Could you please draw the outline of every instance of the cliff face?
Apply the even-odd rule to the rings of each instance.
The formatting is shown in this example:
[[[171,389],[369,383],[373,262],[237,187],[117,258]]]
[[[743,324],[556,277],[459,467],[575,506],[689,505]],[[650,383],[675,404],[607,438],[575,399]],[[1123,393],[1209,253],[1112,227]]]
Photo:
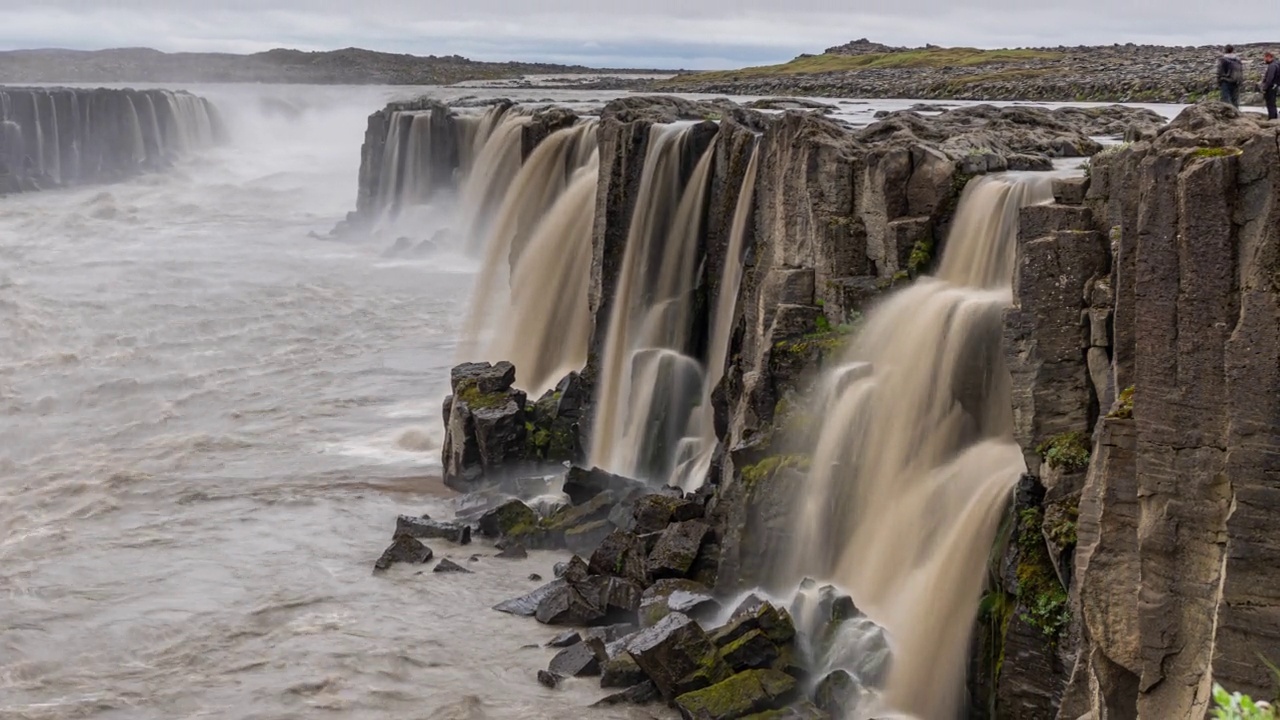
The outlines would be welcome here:
[[[0,194],[93,182],[108,182],[164,167],[183,155],[221,140],[222,128],[214,106],[204,99],[187,93],[162,90],[132,90],[0,87]]]
[[[1280,502],[1275,472],[1280,296],[1274,282],[1280,259],[1280,131],[1217,105],[1191,108],[1152,140],[1094,157],[1086,198],[1072,191],[1056,205],[1024,211],[1014,309],[1006,317],[1006,353],[1013,367],[1019,438],[1049,494],[1076,508],[1074,561],[1068,567],[1073,627],[1063,640],[1074,645],[1075,664],[1058,717],[1072,720],[1089,711],[1094,718],[1199,718],[1208,711],[1212,681],[1265,698],[1274,692],[1271,675],[1259,657],[1280,658],[1280,599],[1272,573],[1280,564],[1280,542],[1271,530]],[[1062,473],[1036,457],[1074,443],[1080,452],[1075,473]],[[1040,530],[1050,544],[1063,533],[1046,515]],[[1047,215],[1072,227],[1047,232],[1039,220]]]
[[[1280,595],[1270,574],[1280,559],[1280,542],[1271,530],[1280,500],[1274,474],[1280,346],[1280,250],[1280,132],[1218,104],[1194,107],[1157,133],[1140,112],[1118,109],[1050,113],[1027,108],[968,108],[928,119],[904,112],[857,131],[811,112],[765,116],[730,105],[631,97],[605,107],[594,129],[599,152],[589,277],[583,279],[593,329],[584,367],[534,403],[518,389],[518,367],[460,366],[444,413],[451,432],[444,453],[447,482],[464,490],[539,463],[586,460],[601,394],[605,347],[654,146],[664,141],[669,183],[683,199],[701,167],[709,179],[696,218],[694,274],[677,338],[659,350],[682,353],[716,384],[707,392],[713,448],[696,501],[704,504],[715,588],[724,595],[768,582],[792,534],[795,504],[804,498],[815,434],[835,417],[818,412],[819,379],[826,377],[872,304],[935,266],[965,185],[977,174],[1047,165],[1051,156],[1094,154],[1088,177],[1054,181],[1054,202],[1020,210],[1011,304],[988,342],[1010,372],[1010,427],[1027,463],[989,561],[990,575],[973,635],[970,673],[971,718],[1191,718],[1205,715],[1212,681],[1265,697],[1271,679],[1258,654],[1280,661]],[[389,139],[389,110],[372,118],[361,177],[361,202],[378,195],[373,164],[406,161]],[[1148,139],[1101,153],[1087,134],[1100,123]],[[544,137],[537,123],[563,123],[564,116],[533,114],[521,142],[525,155]],[[715,311],[733,285],[724,272],[741,258],[742,271],[728,316]],[[612,515],[592,519],[589,535],[627,529]],[[961,384],[955,403],[988,388]],[[722,356],[709,350],[721,330],[727,338]]]

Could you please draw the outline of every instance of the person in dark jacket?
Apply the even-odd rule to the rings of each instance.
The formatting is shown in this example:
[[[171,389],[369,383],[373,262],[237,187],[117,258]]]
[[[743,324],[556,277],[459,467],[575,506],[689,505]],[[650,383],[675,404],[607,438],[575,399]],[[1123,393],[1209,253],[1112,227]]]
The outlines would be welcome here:
[[[1265,68],[1263,78],[1258,87],[1259,91],[1263,93],[1269,118],[1276,121],[1280,115],[1277,111],[1277,94],[1280,89],[1280,62],[1277,62],[1274,54],[1269,51],[1264,54]]]
[[[1224,54],[1219,58],[1217,66],[1217,77],[1219,84],[1222,102],[1229,103],[1235,107],[1239,108],[1239,99],[1240,81],[1243,75],[1243,64],[1232,45],[1226,45]]]

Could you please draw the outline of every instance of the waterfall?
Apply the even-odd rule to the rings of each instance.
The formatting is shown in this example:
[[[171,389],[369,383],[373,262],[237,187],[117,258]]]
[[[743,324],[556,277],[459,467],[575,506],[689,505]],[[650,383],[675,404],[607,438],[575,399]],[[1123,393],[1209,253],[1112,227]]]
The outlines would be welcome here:
[[[506,188],[483,243],[486,256],[475,288],[464,342],[459,350],[462,358],[481,357],[515,362],[520,374],[520,386],[536,395],[554,384],[565,371],[579,369],[585,361],[590,331],[587,296],[599,160],[593,120],[554,132],[539,144],[509,182],[490,180],[487,186],[498,185]],[[510,288],[509,303],[500,313],[494,307],[508,284]],[[506,136],[496,133],[494,142],[502,145],[501,154],[508,152]]]
[[[215,110],[206,100],[183,92],[156,90],[131,90],[0,87],[0,164],[12,176],[22,179],[19,186],[65,185],[118,178],[165,165],[177,157],[210,146],[221,138]]]
[[[499,215],[499,210],[523,163],[523,131],[532,118],[524,113],[508,111],[492,119],[487,116],[477,130],[475,142],[480,144],[473,147],[474,161],[463,183],[460,199],[461,224],[468,232],[470,246],[478,252],[484,252],[483,242],[489,235],[491,222]]]
[[[936,278],[924,277],[872,310],[837,370],[828,375],[817,417],[823,418],[809,477],[794,514],[792,544],[773,574],[779,586],[791,586],[804,576],[826,578],[848,591],[860,608],[886,631],[894,654],[882,700],[888,708],[929,720],[954,717],[962,697],[969,637],[977,609],[989,550],[1011,490],[1025,468],[1020,448],[1013,442],[1010,382],[1000,350],[1002,311],[1010,304],[1018,211],[1023,206],[1052,199],[1048,178],[992,177],[975,179],[965,188]],[[842,635],[819,673],[842,666],[858,636]]]
[[[680,175],[691,123],[653,126],[640,181],[635,213],[632,219],[605,340],[594,415],[591,462],[611,472],[660,481],[670,478],[679,441],[688,434],[688,419],[705,383],[702,363],[688,355],[699,244],[707,188],[714,151],[714,143],[704,151],[686,185],[681,186]]]
[[[718,288],[711,328],[711,337],[700,402],[691,412],[686,435],[677,448],[671,484],[693,490],[707,478],[717,442],[715,431],[711,395],[723,377],[733,328],[733,320],[742,279],[747,229],[753,217],[755,188],[758,169],[758,148],[753,147],[739,193],[731,223],[727,253]]]

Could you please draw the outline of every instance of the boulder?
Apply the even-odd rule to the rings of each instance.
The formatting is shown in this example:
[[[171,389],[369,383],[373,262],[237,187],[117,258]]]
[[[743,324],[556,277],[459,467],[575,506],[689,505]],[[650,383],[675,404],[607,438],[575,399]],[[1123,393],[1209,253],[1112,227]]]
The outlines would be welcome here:
[[[626,650],[655,685],[663,698],[669,702],[681,695],[713,685],[727,678],[732,673],[719,655],[715,646],[700,627],[688,617],[680,614],[670,614],[654,626],[638,633],[629,640]]]
[[[502,548],[500,552],[495,557],[506,559],[520,560],[528,558],[528,552],[524,545],[517,543],[511,543]]]
[[[571,561],[562,579],[563,585],[543,597],[539,603],[535,615],[538,620],[546,624],[590,625],[611,624],[633,620],[641,602],[641,588],[637,584],[621,578],[589,575],[589,570],[583,561],[575,556]]]
[[[716,613],[719,609],[719,604],[712,595],[710,589],[693,581],[681,579],[664,579],[656,582],[643,592],[639,609],[641,627],[652,627],[673,612],[695,617]]]
[[[563,548],[574,552],[589,553],[594,549],[614,530],[614,526],[606,519],[598,519],[565,530],[563,537]]]
[[[735,720],[751,714],[783,707],[791,700],[796,690],[796,680],[785,674],[774,670],[752,670],[735,675],[712,686],[681,695],[674,701],[684,720]]]
[[[801,701],[777,710],[771,710],[746,716],[742,720],[831,720],[834,716],[822,710],[809,701]]]
[[[523,502],[515,498],[498,507],[483,514],[478,521],[480,534],[491,537],[505,537],[510,535],[514,532],[519,533],[536,527],[538,520],[537,514]]]
[[[394,536],[405,535],[416,538],[423,538],[442,539],[462,545],[469,544],[471,540],[471,527],[465,524],[435,521],[425,517],[418,518],[404,515],[399,515]]]
[[[711,636],[715,644],[722,647],[726,646],[754,630],[759,630],[771,641],[779,645],[790,642],[796,635],[795,626],[791,616],[786,610],[779,609],[767,601],[756,605],[749,606],[743,611],[733,616],[727,624],[711,632]]]
[[[859,688],[856,680],[847,671],[838,669],[825,676],[819,683],[814,692],[814,704],[820,709],[837,718],[849,717],[856,706],[856,694]]]
[[[584,637],[597,637],[606,643],[612,643],[637,631],[639,626],[631,623],[618,623],[610,625],[593,627],[584,631]],[[611,652],[610,657],[615,655]]]
[[[570,630],[557,636],[547,643],[547,647],[562,648],[566,648],[581,642],[582,638],[578,631]]]
[[[433,551],[415,538],[407,536],[397,536],[375,563],[375,570],[385,570],[395,563],[423,564],[431,560],[433,556]]]
[[[634,521],[633,531],[639,535],[663,531],[673,521],[684,521],[700,518],[704,512],[697,502],[683,498],[660,494],[642,496],[636,501],[633,515]]]
[[[562,490],[568,496],[572,505],[581,505],[603,492],[612,491],[619,498],[642,487],[639,482],[622,476],[612,474],[595,467],[589,470],[574,466],[566,474]]]
[[[461,573],[470,574],[473,572],[466,568],[448,559],[442,559],[433,570],[434,573]]]
[[[592,554],[589,565],[591,572],[602,575],[610,575],[631,580],[643,586],[649,583],[647,550],[643,541],[631,532],[614,531],[603,540]]]
[[[660,695],[655,684],[649,680],[630,687],[624,691],[610,695],[593,704],[593,707],[602,707],[623,704],[643,705],[659,699]]]
[[[602,663],[601,688],[628,688],[646,681],[647,677],[630,655],[624,653]]]
[[[678,578],[687,576],[692,568],[705,540],[711,532],[711,527],[700,519],[670,524],[662,534],[649,557],[649,574],[655,578]]]
[[[459,490],[469,490],[486,475],[495,471],[516,469],[527,460],[526,394],[511,387],[515,377],[515,368],[507,361],[493,365],[486,363],[465,363],[454,368],[451,376],[452,394],[445,401],[443,413],[446,432],[442,450],[444,484]]]
[[[496,611],[527,617],[534,617],[540,605],[545,599],[558,590],[567,585],[567,581],[561,578],[540,587],[532,592],[520,597],[508,600],[498,604],[493,607]]]
[[[558,686],[562,678],[558,675],[552,672],[545,670],[539,670],[537,676],[539,683],[548,688],[554,689]]]
[[[759,630],[754,630],[721,648],[721,655],[727,664],[736,672],[754,669],[772,668],[780,656],[779,648]]]
[[[599,675],[601,671],[601,663],[607,660],[604,645],[600,640],[594,638],[583,641],[564,649],[553,658],[548,668],[551,672],[564,677],[578,677]]]

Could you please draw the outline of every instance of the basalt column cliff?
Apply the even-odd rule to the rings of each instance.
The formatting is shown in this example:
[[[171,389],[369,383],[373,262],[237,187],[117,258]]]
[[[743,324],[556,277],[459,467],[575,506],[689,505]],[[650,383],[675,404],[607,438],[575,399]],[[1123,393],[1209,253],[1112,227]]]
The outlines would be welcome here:
[[[553,584],[500,608],[553,624],[608,625],[604,643],[574,651],[605,665],[604,686],[628,688],[611,701],[666,700],[688,717],[738,718],[789,707],[790,717],[1146,718],[1203,717],[1212,681],[1267,697],[1271,678],[1260,656],[1280,661],[1279,591],[1268,574],[1280,560],[1270,463],[1280,317],[1272,275],[1280,241],[1280,143],[1275,129],[1216,104],[1189,109],[1171,125],[1136,109],[962,108],[928,118],[905,111],[858,129],[815,113],[759,114],[734,105],[655,97],[618,100],[588,114],[502,103],[475,115],[427,101],[392,106],[370,117],[355,224],[370,229],[455,197],[457,232],[485,259],[464,358],[445,403],[444,481],[486,509],[476,528],[508,544],[581,552]],[[1091,156],[1087,177],[1046,176],[1055,158]],[[1095,137],[1122,135],[1133,142],[1103,151]],[[555,662],[543,681],[554,685],[566,666]]]

